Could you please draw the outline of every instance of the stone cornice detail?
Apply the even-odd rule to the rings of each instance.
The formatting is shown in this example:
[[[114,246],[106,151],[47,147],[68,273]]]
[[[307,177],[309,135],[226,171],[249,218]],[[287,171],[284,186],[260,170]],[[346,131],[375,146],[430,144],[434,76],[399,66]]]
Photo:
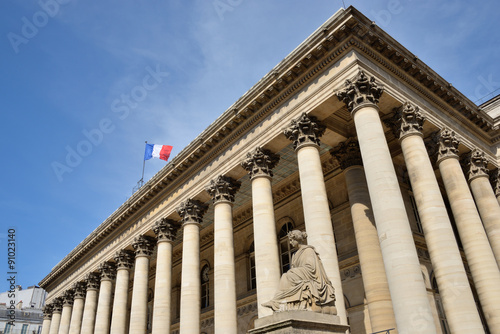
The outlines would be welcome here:
[[[84,281],[80,282],[75,283],[72,287],[73,292],[74,290],[74,299],[80,298],[84,299],[86,297],[87,283]]]
[[[255,177],[261,176],[265,176],[271,178],[273,175],[272,169],[278,164],[280,158],[278,154],[275,154],[268,150],[264,149],[261,147],[257,147],[256,149],[248,153],[246,159],[240,164],[244,169],[248,171],[251,179]]]
[[[490,172],[490,181],[492,185],[494,192],[497,197],[500,196],[500,169],[497,169]]]
[[[102,262],[98,269],[100,273],[100,277],[101,281],[108,280],[114,280],[116,277],[116,268],[115,264],[108,262]]]
[[[48,304],[43,307],[42,306],[43,318],[45,320],[50,320],[52,317],[53,306],[50,304]]]
[[[283,130],[284,135],[292,142],[295,150],[299,149],[302,145],[314,145],[319,147],[320,143],[319,138],[325,133],[326,127],[318,121],[316,117],[312,116],[308,116],[307,114],[303,113],[298,119],[292,120],[290,126]]]
[[[126,250],[119,250],[121,251],[115,253],[114,258],[114,260],[116,264],[117,270],[124,269],[131,269],[133,266],[135,261],[133,252]]]
[[[181,216],[181,220],[183,224],[190,223],[196,223],[201,224],[202,222],[203,216],[208,208],[206,205],[197,200],[187,199],[184,203],[183,201],[178,209],[177,207],[177,213]]]
[[[494,134],[492,120],[474,104],[382,30],[354,8],[351,7],[333,16],[235,103],[173,159],[170,163],[153,177],[137,192],[114,212],[74,249],[58,263],[50,273],[38,284],[46,289],[66,270],[83,258],[107,236],[129,220],[131,216],[137,212],[159,194],[175,190],[183,182],[205,164],[226,149],[234,140],[240,137],[292,95],[301,89],[332,63],[353,49],[359,50],[385,68],[441,108],[449,111],[454,115],[458,113],[482,130],[477,132],[479,136],[494,143],[500,142],[500,136]]]
[[[354,78],[345,80],[345,88],[335,93],[338,99],[343,102],[351,113],[357,109],[365,105],[378,105],[379,100],[384,90],[384,88],[378,85],[374,77],[368,77],[361,69]]]
[[[136,258],[137,257],[144,256],[148,257],[152,255],[155,244],[155,240],[152,238],[147,236],[141,235],[135,238],[134,237],[134,242],[132,244],[133,249],[134,248]]]
[[[469,153],[464,154],[461,158],[462,165],[465,173],[469,182],[470,182],[476,178],[481,177],[489,177],[489,172],[487,168],[488,162],[485,156],[484,152],[478,149],[474,149]]]
[[[241,183],[229,177],[223,175],[221,175],[216,178],[217,179],[211,180],[210,185],[206,187],[207,193],[211,196],[214,203],[215,204],[222,202],[228,202],[233,203],[235,194],[240,189]]]
[[[363,166],[361,154],[358,141],[354,138],[349,138],[349,139],[341,143],[330,151],[331,155],[336,158],[339,163],[342,170],[344,170],[352,166]]]
[[[445,128],[439,132],[438,137],[438,145],[439,145],[437,153],[437,162],[438,164],[445,159],[450,158],[454,158],[458,159],[458,148],[459,142],[454,131],[449,129]]]
[[[162,218],[155,223],[152,229],[156,236],[157,236],[158,242],[166,241],[171,242],[175,240],[178,228],[178,227],[174,221],[166,218]]]
[[[413,106],[410,102],[405,102],[402,107],[397,109],[390,123],[396,138],[400,140],[404,139],[404,137],[411,135],[418,135],[423,136],[423,124],[425,120],[423,113],[419,110],[418,106]]]

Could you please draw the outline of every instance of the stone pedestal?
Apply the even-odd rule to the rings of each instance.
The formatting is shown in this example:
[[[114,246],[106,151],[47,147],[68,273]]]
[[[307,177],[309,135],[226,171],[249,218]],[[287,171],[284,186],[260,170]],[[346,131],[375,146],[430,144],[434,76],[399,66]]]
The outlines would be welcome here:
[[[284,334],[322,334],[331,333],[344,334],[349,328],[349,326],[340,324],[340,319],[338,316],[318,313],[310,311],[290,311],[274,313],[273,315],[261,318],[255,320],[255,328],[249,331],[248,334],[259,334],[263,333]]]

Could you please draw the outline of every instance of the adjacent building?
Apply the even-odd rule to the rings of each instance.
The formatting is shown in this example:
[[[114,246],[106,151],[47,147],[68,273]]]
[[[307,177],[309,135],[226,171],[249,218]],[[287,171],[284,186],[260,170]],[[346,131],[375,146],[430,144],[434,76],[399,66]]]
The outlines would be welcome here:
[[[341,323],[350,326],[351,333],[372,333],[391,329],[390,333],[500,333],[500,194],[498,169],[500,162],[500,105],[497,98],[477,106],[359,11],[352,7],[337,12],[227,110],[71,252],[39,284],[49,292],[42,334],[139,333],[226,334],[256,331],[255,320],[272,315],[272,310],[262,306],[277,290],[281,274],[289,269],[292,253],[286,234],[293,229],[306,230],[308,244],[314,246],[334,287],[337,312]]]
[[[7,334],[37,334],[41,333],[43,318],[43,314],[42,310],[45,304],[47,294],[45,290],[37,286],[31,286],[23,290],[21,286],[17,286],[11,291],[0,293],[0,333]]]

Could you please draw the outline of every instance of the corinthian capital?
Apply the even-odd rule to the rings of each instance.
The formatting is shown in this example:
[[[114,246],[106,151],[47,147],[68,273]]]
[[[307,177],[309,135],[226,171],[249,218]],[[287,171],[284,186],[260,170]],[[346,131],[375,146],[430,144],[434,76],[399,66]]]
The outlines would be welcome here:
[[[125,250],[121,250],[115,254],[114,259],[118,270],[119,269],[131,269],[134,263],[134,256],[133,252]]]
[[[101,281],[106,280],[114,280],[116,276],[116,266],[113,264],[109,262],[105,262],[100,265],[98,269],[101,275]]]
[[[492,171],[490,174],[490,180],[494,191],[496,196],[500,196],[500,169],[495,170],[497,171]]]
[[[292,120],[290,127],[284,129],[284,134],[287,138],[293,142],[294,149],[298,149],[301,145],[311,144],[319,146],[320,142],[319,138],[325,133],[326,127],[319,122],[315,116],[309,116],[304,113],[296,120]]]
[[[443,160],[449,158],[458,158],[458,148],[459,142],[456,137],[455,132],[445,128],[438,134],[438,144],[439,146],[437,154],[438,154],[437,159],[437,164]]]
[[[364,72],[365,71],[360,70],[355,78],[346,80],[344,89],[336,92],[336,95],[340,101],[343,101],[350,112],[352,112],[358,107],[365,104],[369,104],[376,105],[379,101],[380,97],[383,92],[383,88],[377,84],[374,77],[368,78]]]
[[[153,227],[153,231],[156,235],[159,243],[161,241],[166,241],[173,242],[175,239],[177,233],[178,227],[176,226],[174,221],[166,218],[163,218],[158,221],[157,221]]]
[[[489,177],[487,166],[489,161],[487,160],[484,152],[478,149],[474,149],[470,152],[462,156],[462,160],[464,171],[467,176],[469,182],[478,177]]]
[[[90,273],[86,276],[85,280],[87,284],[87,290],[91,289],[98,290],[100,285],[100,278],[98,274],[93,272],[91,273]]]
[[[342,169],[344,170],[352,166],[363,166],[362,159],[359,144],[357,140],[353,138],[349,138],[349,139],[341,143],[330,151],[330,154],[337,159]]]
[[[199,201],[191,199],[187,199],[186,201],[181,203],[180,207],[176,209],[178,213],[182,219],[182,223],[186,224],[187,223],[201,223],[203,216],[206,211],[208,207]]]
[[[63,302],[63,306],[72,306],[74,301],[74,291],[72,290],[66,290],[63,294],[62,298]]]
[[[46,304],[42,309],[43,315],[43,319],[46,320],[50,320],[52,318],[53,306],[52,304]]]
[[[57,313],[61,313],[62,311],[63,301],[62,297],[57,297],[59,298],[55,298],[51,305],[52,305],[52,314]]]
[[[85,298],[86,291],[87,287],[87,283],[84,281],[80,282],[78,282],[73,285],[72,288],[74,292],[74,297],[75,299],[80,298]]]
[[[258,146],[254,151],[248,153],[246,159],[241,163],[242,167],[248,171],[251,179],[258,176],[263,176],[272,177],[273,175],[272,169],[276,166],[279,160],[279,155],[273,153]]]
[[[153,238],[147,236],[141,235],[134,239],[134,243],[133,241],[132,246],[134,248],[136,257],[141,256],[151,256],[152,254],[155,243]]]
[[[406,136],[414,134],[420,135],[422,136],[423,125],[425,118],[422,113],[419,109],[418,106],[414,106],[407,101],[403,106],[396,111],[394,117],[393,116],[394,131],[397,138],[402,139]]]
[[[231,178],[226,176],[220,175],[216,179],[212,180],[210,184],[206,189],[206,190],[212,198],[214,203],[225,202],[234,202],[234,196],[242,184]]]

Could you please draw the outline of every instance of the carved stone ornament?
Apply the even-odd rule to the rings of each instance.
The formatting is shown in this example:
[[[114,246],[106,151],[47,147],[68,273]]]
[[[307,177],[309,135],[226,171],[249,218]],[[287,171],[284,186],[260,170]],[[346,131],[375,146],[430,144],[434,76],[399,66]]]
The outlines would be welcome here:
[[[182,223],[202,223],[202,218],[208,207],[199,201],[191,199],[187,199],[186,201],[181,203],[181,206],[177,210],[178,214],[182,217]]]
[[[342,169],[344,170],[352,166],[363,166],[361,154],[358,141],[353,138],[349,138],[349,139],[341,143],[330,151],[330,154],[337,159]]]
[[[74,291],[72,290],[66,290],[63,294],[62,298],[63,302],[63,306],[72,306],[74,301]]]
[[[319,138],[325,133],[326,127],[319,122],[315,116],[309,116],[304,113],[296,120],[292,120],[290,127],[284,129],[284,134],[287,138],[293,142],[294,149],[298,149],[302,145],[307,144],[311,144],[319,146],[320,142]]]
[[[109,262],[105,262],[100,265],[98,269],[101,275],[101,281],[106,280],[114,280],[116,276],[116,266],[112,263]]]
[[[54,300],[52,303],[52,314],[56,313],[60,313],[62,312],[63,302],[62,297],[59,297],[55,299]]]
[[[46,320],[50,320],[52,318],[53,306],[52,304],[46,304],[42,309],[43,315],[43,319]]]
[[[83,282],[78,282],[73,285],[72,288],[74,292],[74,297],[75,299],[80,298],[85,298],[86,294],[87,284],[84,280]]]
[[[87,284],[87,290],[91,289],[98,290],[100,286],[100,278],[99,274],[95,273],[91,272],[93,273],[89,273],[86,277],[85,280]]]
[[[498,170],[491,171],[490,174],[490,180],[494,191],[496,196],[500,196],[500,169],[496,169]]]
[[[463,155],[463,163],[464,171],[466,174],[469,182],[478,177],[489,177],[487,166],[489,161],[487,160],[484,152],[478,149],[473,149],[470,153]]]
[[[348,110],[351,112],[361,105],[368,104],[377,105],[384,89],[375,82],[375,77],[368,78],[364,72],[365,71],[360,70],[355,78],[346,80],[344,89],[336,92],[336,95],[340,101],[344,102]]]
[[[438,163],[445,159],[450,158],[458,158],[458,148],[459,142],[456,138],[455,132],[452,131],[446,128],[445,128],[439,133],[438,142],[439,147],[437,154],[437,161]]]
[[[141,256],[151,256],[154,248],[155,243],[153,238],[147,236],[141,235],[137,237],[133,241],[132,245],[135,251],[135,253],[136,257]]]
[[[135,259],[134,253],[130,251],[125,250],[121,250],[115,254],[114,259],[118,270],[119,269],[131,269],[133,266]]]
[[[279,155],[273,153],[268,150],[264,149],[258,146],[254,151],[248,153],[246,158],[241,164],[244,169],[248,171],[251,179],[258,176],[263,176],[272,177],[273,175],[272,169],[276,166],[280,159]]]
[[[242,184],[231,178],[226,176],[220,175],[216,179],[212,180],[210,184],[206,189],[206,190],[212,198],[214,203],[225,202],[234,202],[234,196]]]
[[[175,240],[178,228],[174,221],[166,218],[162,218],[154,224],[153,228],[152,228],[154,233],[156,234],[158,241],[158,242],[163,241],[167,241],[172,242]]]
[[[403,106],[396,111],[393,119],[395,126],[394,130],[395,132],[396,138],[402,139],[406,136],[414,134],[422,135],[423,125],[425,118],[422,113],[419,109],[418,106],[414,106],[407,101]]]

